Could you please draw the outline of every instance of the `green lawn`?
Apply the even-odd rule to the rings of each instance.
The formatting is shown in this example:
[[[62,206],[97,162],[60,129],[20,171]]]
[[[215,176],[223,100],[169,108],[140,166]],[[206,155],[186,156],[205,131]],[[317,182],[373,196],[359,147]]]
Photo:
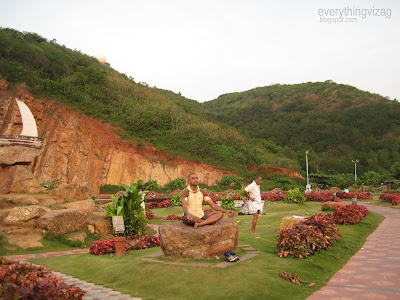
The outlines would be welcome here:
[[[239,244],[248,244],[260,251],[259,255],[253,258],[242,262],[238,262],[225,269],[169,265],[158,263],[144,262],[142,258],[152,253],[161,252],[160,247],[136,251],[129,251],[124,257],[106,256],[96,256],[88,254],[43,258],[30,260],[33,262],[61,272],[96,284],[100,284],[118,291],[146,299],[291,299],[304,299],[313,292],[321,288],[337,270],[341,268],[355,252],[361,248],[367,236],[375,230],[384,217],[375,213],[371,213],[357,225],[339,225],[342,236],[335,247],[325,250],[314,256],[306,259],[280,258],[275,247],[277,234],[282,217],[289,215],[311,215],[319,212],[322,203],[314,203],[310,202],[303,205],[287,204],[280,202],[267,203],[265,209],[266,215],[260,217],[256,230],[261,233],[259,238],[250,234],[252,216],[235,216],[239,229]],[[281,279],[279,274],[282,270],[298,276],[304,281],[301,286],[296,285]],[[181,214],[181,207],[172,208],[152,209],[156,216],[164,217],[170,214]],[[309,283],[316,283],[312,287]]]

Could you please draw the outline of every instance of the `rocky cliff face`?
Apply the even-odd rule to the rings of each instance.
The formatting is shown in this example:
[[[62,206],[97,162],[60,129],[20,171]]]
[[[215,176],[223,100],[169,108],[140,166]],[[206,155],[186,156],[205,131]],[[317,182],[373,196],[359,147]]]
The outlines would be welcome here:
[[[44,138],[43,153],[36,158],[30,166],[35,176],[39,182],[45,182],[60,178],[62,183],[89,182],[95,192],[99,192],[99,187],[105,184],[116,184],[120,182],[127,184],[141,179],[145,181],[150,180],[156,180],[161,186],[178,177],[185,177],[194,171],[198,174],[202,183],[212,185],[228,172],[221,170],[200,162],[183,160],[151,148],[139,147],[121,139],[113,130],[112,126],[103,123],[78,112],[57,104],[53,101],[34,98],[27,93],[23,93],[22,98],[30,108],[37,121],[39,136]],[[2,99],[2,108],[8,105],[12,98]],[[0,120],[4,120],[4,108],[0,113]]]

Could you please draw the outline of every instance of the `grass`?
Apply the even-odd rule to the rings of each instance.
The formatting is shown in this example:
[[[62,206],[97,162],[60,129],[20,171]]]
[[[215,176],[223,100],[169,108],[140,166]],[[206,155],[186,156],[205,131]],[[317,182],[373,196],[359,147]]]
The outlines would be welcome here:
[[[135,251],[128,251],[124,257],[96,256],[88,254],[32,259],[35,264],[43,264],[47,267],[78,278],[84,280],[105,286],[121,292],[146,299],[232,299],[255,299],[259,298],[276,299],[304,299],[312,293],[320,288],[347,262],[350,257],[362,247],[367,236],[375,230],[384,217],[372,212],[357,225],[339,225],[342,236],[335,247],[323,251],[307,259],[281,258],[277,255],[276,244],[277,233],[282,217],[290,215],[310,215],[320,212],[321,204],[308,202],[302,205],[288,204],[280,202],[272,202],[265,206],[266,215],[261,216],[257,225],[257,231],[261,233],[258,237],[250,234],[252,216],[238,216],[234,219],[238,222],[239,234],[239,244],[247,244],[261,251],[259,255],[251,259],[233,264],[227,269],[181,266],[147,262],[142,261],[143,256],[162,251],[159,247]],[[299,276],[303,282],[301,286],[295,285],[278,277],[281,270]],[[170,214],[181,214],[181,207],[152,209],[156,216],[164,217]],[[315,282],[313,286],[308,285]]]

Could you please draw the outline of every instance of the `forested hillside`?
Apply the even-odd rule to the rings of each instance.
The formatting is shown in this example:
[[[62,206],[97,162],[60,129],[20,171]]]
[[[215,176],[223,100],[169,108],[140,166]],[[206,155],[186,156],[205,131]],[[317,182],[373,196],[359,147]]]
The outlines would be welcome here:
[[[400,103],[396,100],[389,100],[379,95],[359,90],[351,86],[326,81],[322,82],[288,85],[275,85],[257,88],[247,91],[222,95],[216,99],[203,104],[203,111],[215,120],[231,125],[254,137],[273,141],[268,143],[272,152],[281,147],[288,147],[296,151],[296,155],[304,170],[305,167],[305,150],[309,149],[310,172],[334,174],[353,172],[354,168],[353,159],[359,159],[358,169],[360,173],[371,171],[386,173],[394,163],[400,161]]]
[[[212,165],[225,168],[242,175],[249,175],[247,168],[248,164],[265,166],[269,165],[301,170],[295,158],[282,152],[272,152],[263,140],[253,138],[241,133],[236,129],[226,124],[216,123],[200,112],[199,103],[168,91],[149,87],[144,83],[138,83],[124,75],[100,63],[94,58],[72,50],[53,41],[48,41],[36,33],[23,33],[10,29],[0,29],[0,78],[4,78],[11,83],[11,89],[23,86],[37,97],[47,97],[105,122],[109,122],[121,129],[117,133],[139,145],[154,145],[158,149],[180,157],[202,161]]]

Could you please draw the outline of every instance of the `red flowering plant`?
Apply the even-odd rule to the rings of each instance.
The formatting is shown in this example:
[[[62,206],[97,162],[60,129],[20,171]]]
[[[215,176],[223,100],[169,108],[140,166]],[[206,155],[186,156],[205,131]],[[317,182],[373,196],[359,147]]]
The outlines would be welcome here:
[[[342,192],[344,193],[337,193],[337,196],[342,199],[352,199],[355,195],[357,198],[358,199],[362,199],[371,200],[372,198],[372,196],[368,193],[348,193]]]
[[[265,201],[282,201],[284,200],[284,196],[283,194],[279,194],[270,192],[262,192],[261,195],[261,199]]]
[[[383,193],[385,194],[381,194],[379,198],[383,202],[391,203],[393,205],[400,205],[400,194]]]
[[[165,218],[163,219],[168,220],[182,220],[182,216],[178,216],[174,214],[173,215],[169,215]]]
[[[306,219],[300,223],[288,228],[278,231],[278,240],[276,246],[278,250],[278,256],[283,257],[289,255],[300,258],[306,258],[317,253],[318,252],[331,246],[335,245],[336,241],[341,237],[339,229],[337,228],[332,215],[326,215],[318,214]]]
[[[356,205],[342,205],[338,207],[337,207],[334,212],[333,214],[335,222],[340,224],[344,224],[351,225],[358,224],[362,218],[363,219],[368,213],[368,209],[364,206]]]
[[[160,245],[160,238],[157,236],[149,235],[147,235],[142,237],[137,241],[136,242],[133,247],[134,250],[138,250],[143,249],[155,247]]]
[[[109,238],[111,239],[102,239],[97,241],[93,243],[89,246],[89,252],[90,254],[99,255],[103,255],[113,253],[117,252],[116,251],[114,238]],[[130,247],[128,241],[125,241],[125,250],[128,251]]]
[[[41,267],[26,264],[22,264],[18,262],[5,260],[3,257],[0,257],[0,299],[54,299],[58,300],[69,299],[82,299],[86,292],[79,288],[65,283],[59,276],[52,275],[51,271],[47,270],[42,266]]]
[[[155,215],[150,211],[149,210],[145,210],[146,214],[146,219],[148,220],[152,220],[156,219]]]
[[[148,202],[146,203],[148,208],[150,209],[159,208],[165,208],[171,206],[171,200],[168,199],[160,202]]]

